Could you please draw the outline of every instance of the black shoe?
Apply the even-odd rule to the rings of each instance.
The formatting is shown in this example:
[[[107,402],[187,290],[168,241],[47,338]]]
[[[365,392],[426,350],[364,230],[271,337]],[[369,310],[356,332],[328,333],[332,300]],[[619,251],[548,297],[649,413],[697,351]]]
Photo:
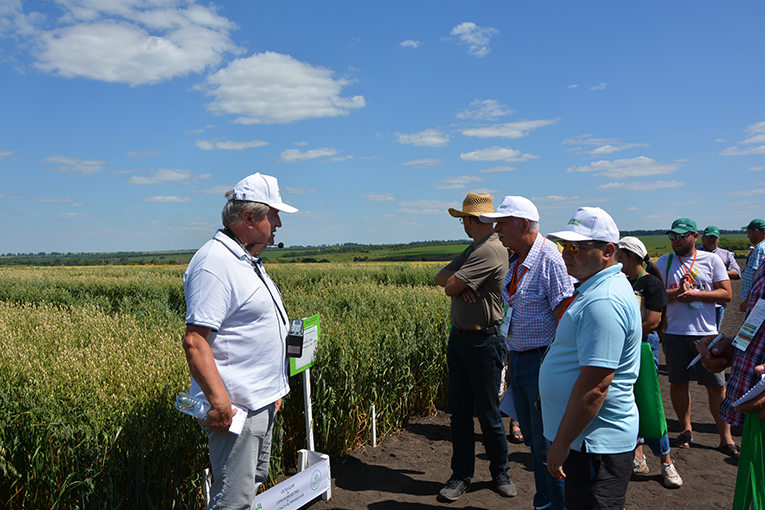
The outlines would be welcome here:
[[[494,480],[496,490],[499,494],[505,497],[513,497],[517,495],[517,489],[515,485],[507,472],[501,472]]]
[[[444,489],[443,487],[439,493],[440,497],[448,501],[456,501],[459,497],[465,490],[467,487],[467,482],[453,478],[450,478],[446,483]]]

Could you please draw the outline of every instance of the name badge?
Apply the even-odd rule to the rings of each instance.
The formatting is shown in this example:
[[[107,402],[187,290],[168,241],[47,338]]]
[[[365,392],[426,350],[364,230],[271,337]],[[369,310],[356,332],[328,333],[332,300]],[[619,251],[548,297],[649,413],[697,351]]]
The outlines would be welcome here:
[[[503,319],[501,325],[501,331],[504,336],[508,336],[509,330],[513,308],[509,306],[504,307]]]

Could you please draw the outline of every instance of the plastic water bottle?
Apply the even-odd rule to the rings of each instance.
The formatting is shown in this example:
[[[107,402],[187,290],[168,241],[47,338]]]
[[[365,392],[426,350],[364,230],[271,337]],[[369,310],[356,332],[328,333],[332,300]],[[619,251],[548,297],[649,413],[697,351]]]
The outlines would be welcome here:
[[[175,408],[184,413],[201,420],[206,419],[208,412],[212,406],[205,400],[194,397],[185,392],[178,395],[175,402]]]

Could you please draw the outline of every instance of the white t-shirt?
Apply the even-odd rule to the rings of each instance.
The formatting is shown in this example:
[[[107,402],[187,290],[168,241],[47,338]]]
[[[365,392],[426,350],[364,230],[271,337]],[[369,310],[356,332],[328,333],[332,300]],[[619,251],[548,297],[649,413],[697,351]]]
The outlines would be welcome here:
[[[252,264],[250,255],[235,241],[220,231],[196,252],[184,275],[184,289],[187,307],[186,323],[211,328],[208,340],[216,365],[232,403],[254,410],[270,404],[289,392],[287,373],[286,342],[289,321],[278,289],[261,264],[257,263],[263,280],[257,274]],[[203,396],[201,389],[192,376],[190,395]]]
[[[693,256],[681,258],[674,253],[663,255],[656,263],[667,290],[678,288],[681,279],[686,272],[691,271],[695,276],[693,288],[704,291],[710,291],[715,289],[714,283],[729,280],[726,268],[721,259],[714,253],[696,250],[696,261]],[[692,336],[717,334],[716,322],[715,303],[705,302],[682,303],[672,300],[667,303],[667,333],[677,335],[687,335]],[[671,254],[672,260],[668,271],[667,264]]]

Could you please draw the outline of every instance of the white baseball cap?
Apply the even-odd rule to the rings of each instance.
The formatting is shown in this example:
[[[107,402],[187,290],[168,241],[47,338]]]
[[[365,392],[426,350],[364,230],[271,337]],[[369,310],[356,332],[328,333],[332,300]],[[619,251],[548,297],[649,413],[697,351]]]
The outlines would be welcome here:
[[[619,231],[617,225],[609,214],[601,208],[595,207],[580,207],[574,214],[569,221],[564,231],[548,234],[547,238],[575,242],[591,240],[600,241],[617,244],[619,241]]]
[[[259,173],[255,173],[239,181],[235,186],[232,194],[228,196],[228,200],[239,200],[263,203],[273,208],[286,213],[293,213],[298,212],[298,209],[283,202],[280,195],[277,179],[273,176],[263,175]]]
[[[490,223],[495,222],[497,218],[512,217],[526,219],[537,222],[539,221],[539,214],[535,205],[527,198],[520,196],[506,196],[498,207],[495,213],[491,213],[481,214],[479,218],[482,223]]]
[[[641,260],[645,260],[648,254],[647,250],[645,246],[639,238],[631,236],[625,236],[620,239],[618,244],[620,249],[626,250],[635,254],[639,256]]]

